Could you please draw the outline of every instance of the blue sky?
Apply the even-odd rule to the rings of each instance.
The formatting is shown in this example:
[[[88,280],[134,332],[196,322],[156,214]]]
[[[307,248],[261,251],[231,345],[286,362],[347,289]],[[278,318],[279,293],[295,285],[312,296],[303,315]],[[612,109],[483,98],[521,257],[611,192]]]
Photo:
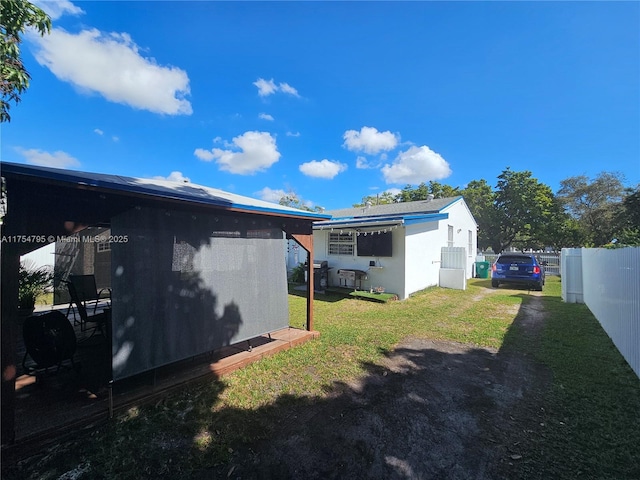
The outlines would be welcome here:
[[[502,169],[530,170],[537,179],[557,191],[561,180],[576,175],[596,176],[601,171],[624,173],[629,187],[640,183],[640,2],[178,2],[36,2],[53,16],[53,32],[43,38],[27,34],[23,46],[24,62],[33,79],[20,104],[11,108],[12,121],[2,125],[2,160],[139,177],[161,177],[192,182],[275,202],[286,192],[295,192],[306,204],[331,209],[349,207],[363,197],[433,180],[458,187],[483,178],[494,186]]]

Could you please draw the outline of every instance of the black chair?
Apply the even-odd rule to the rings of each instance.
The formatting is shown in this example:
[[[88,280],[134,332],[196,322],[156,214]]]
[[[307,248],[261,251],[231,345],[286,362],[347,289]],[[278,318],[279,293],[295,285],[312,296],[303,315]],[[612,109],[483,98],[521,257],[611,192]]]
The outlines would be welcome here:
[[[89,336],[80,342],[84,341],[92,337],[99,330],[106,338],[107,334],[107,322],[108,318],[106,312],[102,312],[97,314],[91,315],[88,314],[87,309],[76,289],[74,282],[67,282],[68,291],[71,299],[70,308],[75,307],[77,309],[80,319],[81,330],[84,331],[89,323],[94,324],[94,329]],[[75,309],[74,311],[74,319],[75,317]]]
[[[45,314],[26,318],[23,325],[23,335],[26,352],[23,358],[22,365],[26,374],[33,375],[42,370],[48,374],[48,369],[55,366],[57,373],[64,362],[68,360],[77,372],[79,366],[74,360],[77,344],[75,333],[73,327],[63,313],[56,311],[52,311]],[[29,356],[35,364],[26,364]]]
[[[68,280],[65,281],[68,287],[73,286],[76,295],[75,300],[72,297],[67,313],[67,317],[72,311],[74,316],[74,322],[76,319],[76,314],[73,308],[74,303],[77,305],[81,303],[83,307],[87,310],[91,302],[93,302],[93,312],[95,315],[99,302],[105,299],[110,306],[111,296],[111,289],[107,288],[97,289],[95,275],[69,275]],[[80,322],[83,329],[82,316]]]

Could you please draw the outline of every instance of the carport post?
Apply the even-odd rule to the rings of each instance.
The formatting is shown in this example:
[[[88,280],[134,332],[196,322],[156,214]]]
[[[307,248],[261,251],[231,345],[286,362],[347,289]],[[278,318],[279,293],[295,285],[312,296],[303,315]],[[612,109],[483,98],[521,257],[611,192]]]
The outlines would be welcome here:
[[[15,418],[16,396],[15,390],[16,370],[16,355],[18,304],[18,284],[20,260],[19,252],[14,248],[15,244],[3,243],[0,250],[1,320],[1,367],[2,371],[0,405],[1,415],[1,443],[4,445],[13,443],[15,439]]]
[[[291,237],[307,251],[308,255],[307,268],[308,277],[307,292],[307,320],[306,331],[313,331],[313,311],[314,289],[314,281],[313,274],[314,276],[313,259],[313,234],[292,234]]]

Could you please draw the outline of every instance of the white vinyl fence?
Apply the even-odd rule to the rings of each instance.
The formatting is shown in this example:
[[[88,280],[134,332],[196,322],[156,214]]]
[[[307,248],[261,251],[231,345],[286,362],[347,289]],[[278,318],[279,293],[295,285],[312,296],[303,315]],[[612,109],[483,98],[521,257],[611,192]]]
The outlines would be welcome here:
[[[560,275],[561,263],[561,258],[560,254],[556,253],[538,253],[534,252],[534,254],[538,260],[545,268],[545,273],[548,275]],[[499,255],[494,253],[479,253],[479,255],[484,256],[486,261],[493,263]]]
[[[619,249],[562,249],[562,297],[564,301],[572,303],[585,303],[631,367],[640,379],[640,247],[630,247]]]

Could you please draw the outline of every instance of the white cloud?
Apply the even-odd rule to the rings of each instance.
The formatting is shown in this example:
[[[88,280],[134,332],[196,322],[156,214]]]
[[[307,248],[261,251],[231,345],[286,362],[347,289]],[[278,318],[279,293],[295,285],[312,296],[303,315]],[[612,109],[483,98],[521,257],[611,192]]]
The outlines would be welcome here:
[[[191,115],[193,106],[184,97],[190,93],[189,79],[185,71],[173,66],[159,66],[154,58],[146,58],[140,55],[139,48],[127,33],[103,33],[96,29],[84,30],[77,34],[71,34],[58,27],[43,37],[32,35],[38,46],[35,56],[40,64],[50,69],[58,79],[71,83],[82,91],[98,93],[109,101],[160,114],[176,115],[180,114]]]
[[[265,187],[259,191],[255,193],[259,198],[266,201],[275,203],[279,203],[281,198],[287,195],[286,191],[282,189],[272,189],[268,187]]]
[[[96,128],[92,131],[96,134],[100,136],[104,136],[104,131],[98,128]],[[112,135],[111,138],[111,140],[115,143],[119,142],[120,138],[118,136],[114,135]]]
[[[286,136],[293,137],[300,137],[300,132],[295,132],[287,131],[286,134]]]
[[[287,83],[282,83],[276,84],[273,78],[269,80],[266,80],[262,78],[257,78],[259,79],[255,82],[252,83],[258,88],[258,96],[265,97],[274,94],[279,91],[296,97],[300,97],[298,91],[293,87]]]
[[[199,148],[194,151],[195,156],[204,161],[211,161],[215,160],[221,170],[243,175],[253,174],[259,171],[264,171],[279,160],[280,154],[277,149],[275,138],[268,132],[248,131],[243,134],[232,139],[233,149],[224,150],[219,148],[208,150]]]
[[[359,155],[356,159],[356,168],[361,169],[370,169],[379,168],[381,163],[378,161],[371,161],[365,157]]]
[[[203,161],[212,161],[215,157],[215,156],[212,151],[200,148],[196,148],[194,152],[194,155],[199,159]]]
[[[258,88],[258,92],[259,96],[267,96],[272,94],[276,92],[278,88],[273,79],[267,81],[261,78],[257,78],[259,79],[255,82],[252,83]]]
[[[43,10],[50,16],[52,20],[56,20],[66,14],[73,15],[78,15],[86,13],[79,7],[78,7],[68,0],[57,0],[53,1],[35,0],[32,2]]]
[[[304,175],[317,178],[332,179],[337,175],[347,169],[346,165],[336,161],[333,161],[326,159],[319,161],[314,160],[304,163],[299,166],[299,169]]]
[[[393,196],[395,196],[402,192],[402,190],[398,188],[389,188],[391,189],[387,189],[382,193],[387,193]]]
[[[272,115],[264,113],[261,113],[258,115],[260,119],[262,119],[270,121],[274,121],[274,117]]]
[[[345,141],[343,145],[350,151],[362,151],[368,154],[376,154],[382,151],[389,151],[396,147],[400,138],[390,131],[380,132],[375,128],[364,126],[359,132],[355,130],[348,130],[344,133],[343,137]]]
[[[165,180],[175,182],[183,183],[190,182],[189,178],[184,176],[181,171],[172,171],[169,176],[165,177],[161,176],[157,176],[153,177],[154,179],[161,180]]]
[[[382,168],[382,172],[387,183],[398,183],[413,184],[446,178],[452,173],[449,164],[445,161],[443,157],[426,146],[417,147],[413,146],[407,150],[399,153],[394,160],[392,164],[385,164]]]
[[[280,83],[279,86],[279,90],[285,93],[298,97],[300,96],[298,92],[295,88],[291,86],[287,83]]]
[[[27,149],[17,148],[16,150],[22,155],[29,164],[57,168],[63,168],[76,167],[80,165],[80,163],[77,159],[62,151],[57,151],[51,153],[36,149]]]

